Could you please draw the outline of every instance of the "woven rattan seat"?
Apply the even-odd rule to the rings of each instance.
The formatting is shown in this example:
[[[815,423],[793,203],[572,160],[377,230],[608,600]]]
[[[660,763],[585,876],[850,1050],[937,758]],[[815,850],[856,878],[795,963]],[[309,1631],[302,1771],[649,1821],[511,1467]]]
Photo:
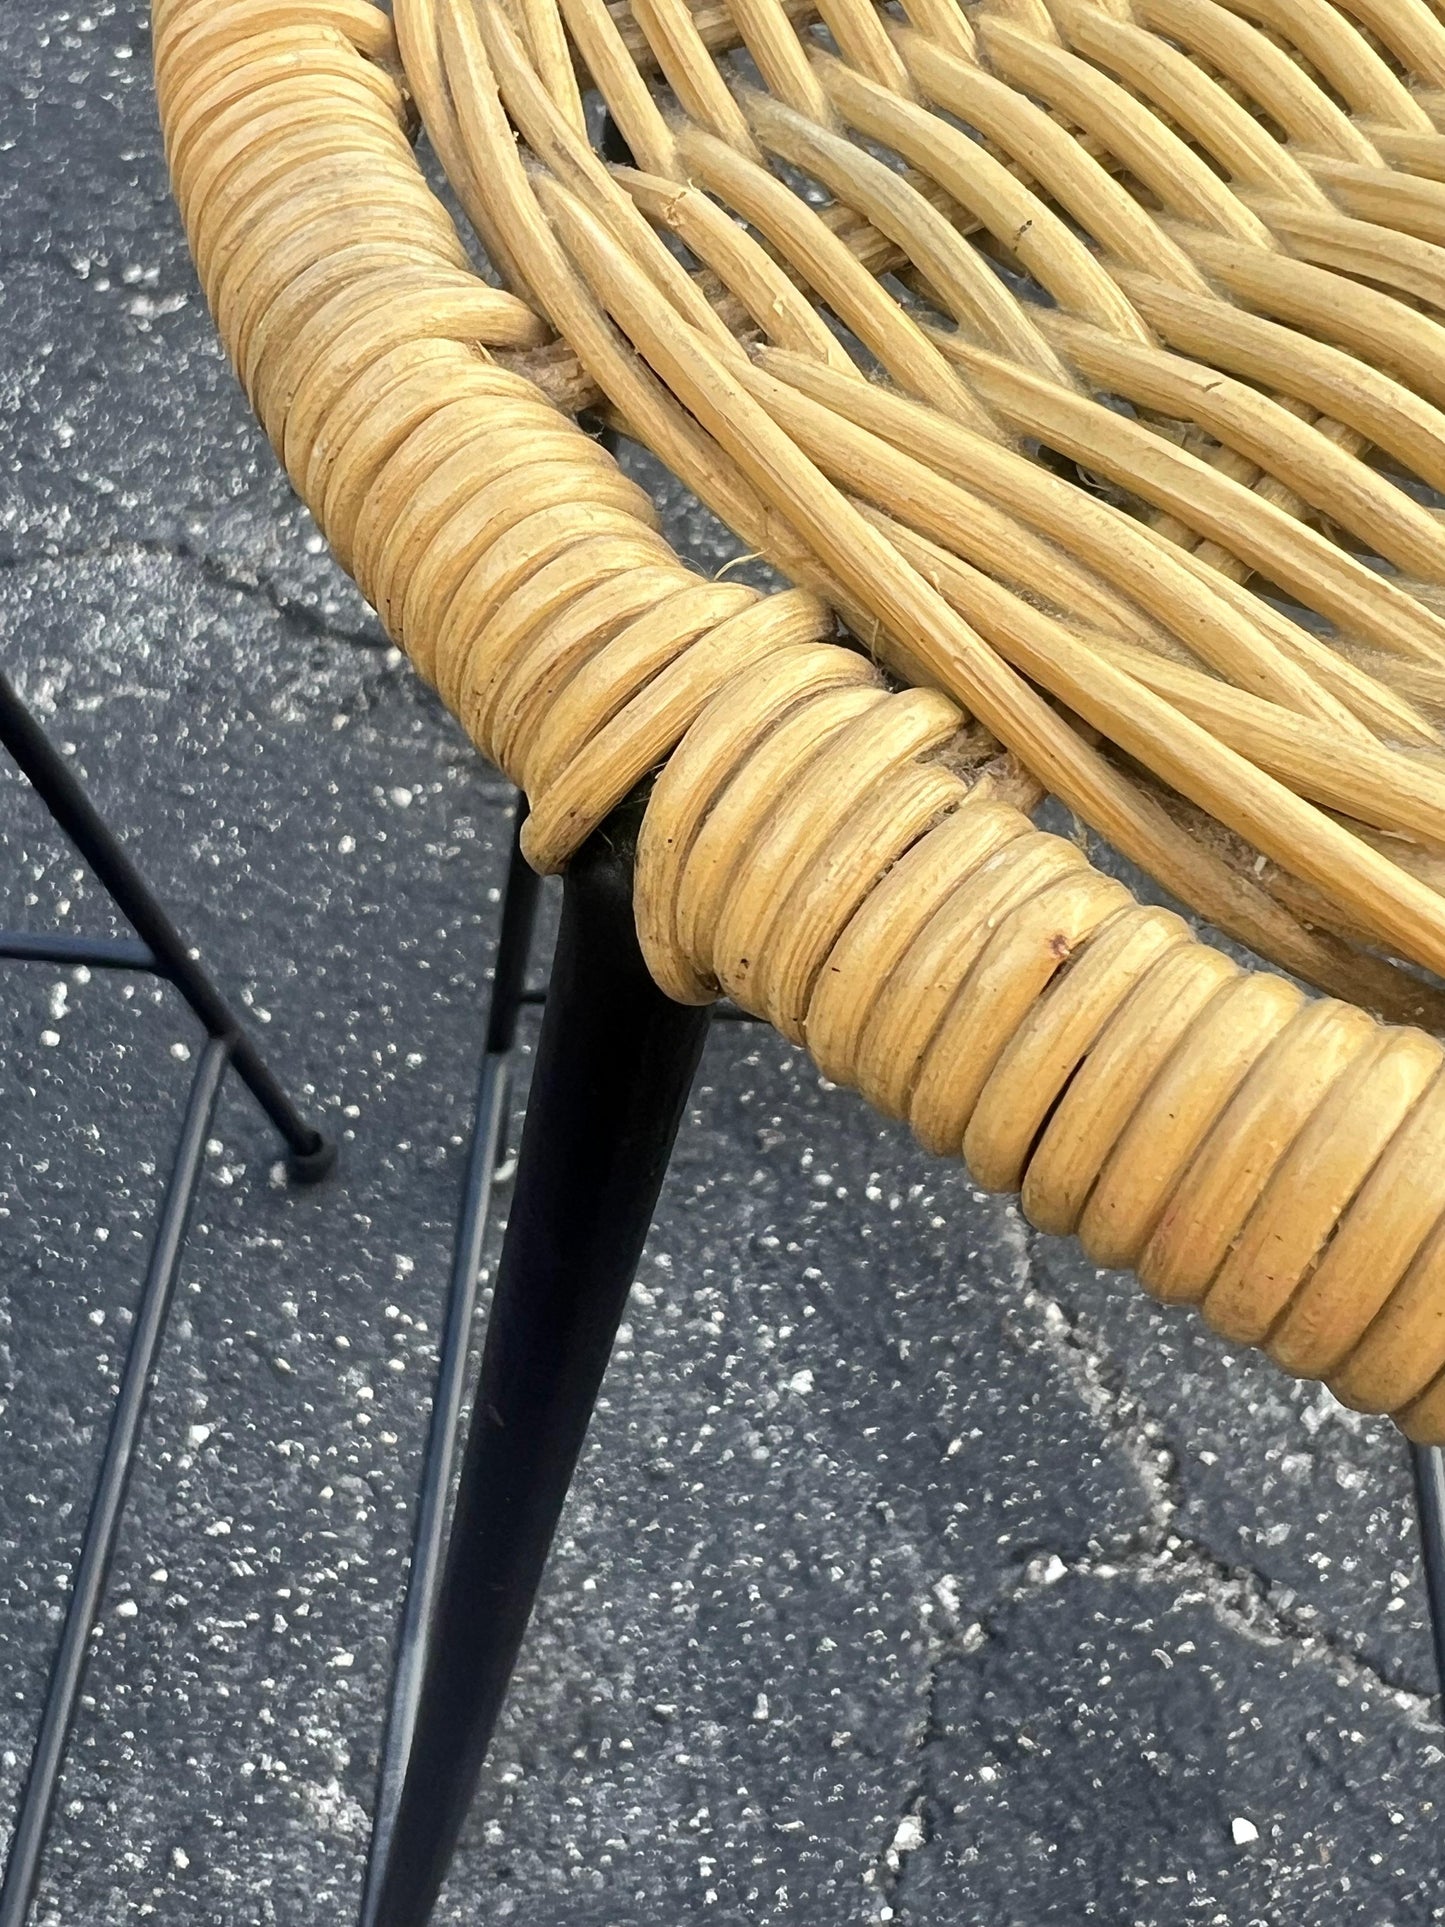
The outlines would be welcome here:
[[[702,0],[394,0],[394,19],[361,0],[155,0],[156,77],[173,178],[210,306],[253,407],[339,558],[481,749],[527,793],[529,858],[553,871],[654,771],[636,865],[636,918],[657,983],[682,1001],[727,994],[809,1048],[817,1063],[1056,1231],[1361,1409],[1391,1412],[1413,1439],[1445,1441],[1445,572],[1445,24],[1422,0]],[[697,573],[662,538],[651,502],[574,418],[585,408],[650,449],[778,574],[775,592]],[[1284,972],[1249,968],[1090,862],[1088,837],[1110,845],[1196,916]],[[502,287],[484,278],[413,153],[423,127]],[[1082,826],[1074,838],[1034,825],[1046,795]]]

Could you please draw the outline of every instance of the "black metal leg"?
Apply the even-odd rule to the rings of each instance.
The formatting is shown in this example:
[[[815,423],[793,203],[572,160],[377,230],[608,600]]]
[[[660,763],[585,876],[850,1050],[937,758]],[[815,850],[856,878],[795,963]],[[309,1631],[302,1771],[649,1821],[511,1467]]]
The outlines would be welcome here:
[[[1437,1447],[1411,1446],[1411,1454],[1427,1596],[1441,1710],[1445,1715],[1445,1454]]]
[[[148,973],[173,984],[209,1034],[194,1075],[73,1583],[66,1620],[54,1663],[0,1888],[0,1927],[23,1927],[32,1904],[95,1623],[115,1551],[146,1403],[179,1270],[181,1253],[225,1071],[233,1065],[281,1136],[292,1178],[309,1184],[324,1176],[335,1159],[334,1146],[302,1118],[227,1004],[11,683],[0,672],[0,739],[68,840],[87,863],[137,934],[128,940],[0,929],[0,959]]]
[[[0,671],[0,741],[29,780],[52,817],[86,861],[144,944],[148,957],[129,966],[154,969],[172,983],[213,1038],[227,1040],[233,1068],[287,1144],[290,1174],[299,1182],[318,1182],[334,1164],[335,1147],[302,1117],[245,1030],[77,780],[68,763],[48,739],[10,681]],[[53,939],[49,949],[24,954],[56,957]],[[87,956],[71,953],[65,961],[95,961]]]
[[[674,1005],[655,988],[641,959],[632,917],[630,852],[604,828],[574,860],[565,879],[562,917],[520,1154],[519,1166],[405,1780],[386,1855],[364,1917],[365,1927],[420,1927],[440,1890],[498,1715],[670,1156],[707,1029],[707,1011]]]
[[[435,1393],[423,1466],[411,1557],[381,1755],[362,1909],[364,1918],[376,1902],[377,1884],[388,1857],[414,1732],[444,1544],[445,1519],[466,1382],[466,1364],[481,1272],[482,1253],[510,1086],[510,1059],[525,982],[540,881],[521,855],[520,838],[526,807],[519,801],[514,828],[477,1102],[438,1360]]]
[[[75,1575],[63,1633],[51,1673],[41,1723],[20,1804],[0,1892],[0,1927],[23,1927],[38,1879],[46,1832],[80,1692],[90,1639],[114,1552],[145,1407],[178,1274],[181,1252],[230,1051],[226,1040],[210,1040],[194,1073],[179,1143],[164,1201]]]

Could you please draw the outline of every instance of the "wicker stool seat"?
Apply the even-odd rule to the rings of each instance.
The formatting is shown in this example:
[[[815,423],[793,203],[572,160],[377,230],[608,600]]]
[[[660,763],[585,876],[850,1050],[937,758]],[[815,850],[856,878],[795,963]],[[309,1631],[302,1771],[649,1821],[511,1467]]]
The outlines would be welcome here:
[[[1445,1441],[1445,399],[1445,24],[1419,0],[561,0],[257,0],[155,0],[156,75],[172,173],[208,302],[253,407],[339,559],[484,753],[527,793],[529,859],[555,871],[654,772],[636,859],[636,920],[656,983],[683,1002],[730,995],[989,1187],[1020,1191],[1030,1218],[1302,1374],[1423,1441]],[[649,449],[777,573],[777,589],[700,575],[669,547],[648,497],[574,418],[583,409]],[[1247,967],[1089,861],[1096,836],[1191,913],[1285,973]],[[413,153],[422,126],[502,286],[485,279]],[[1034,826],[1045,796],[1071,814],[1074,837]]]

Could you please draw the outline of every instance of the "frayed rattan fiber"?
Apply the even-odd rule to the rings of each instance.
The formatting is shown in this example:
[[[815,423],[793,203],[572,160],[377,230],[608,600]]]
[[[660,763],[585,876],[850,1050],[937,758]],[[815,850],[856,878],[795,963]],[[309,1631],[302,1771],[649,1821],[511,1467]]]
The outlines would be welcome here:
[[[1273,1357],[1427,1441],[1445,1432],[1445,758],[1445,27],[1423,0],[817,0],[395,0],[394,19],[362,0],[155,0],[156,77],[172,175],[209,304],[256,413],[339,558],[484,752],[527,792],[531,860],[554,870],[645,776],[656,771],[637,858],[637,915],[650,968],[676,998],[735,997],[988,1186],[1020,1190],[1030,1218]],[[654,452],[793,586],[771,594],[687,567],[660,534],[651,502],[571,417],[588,405]],[[1202,918],[1327,995],[1239,965],[1029,820],[1045,792]],[[412,153],[420,121],[506,292],[482,279]],[[634,164],[604,163],[588,138],[606,102]]]

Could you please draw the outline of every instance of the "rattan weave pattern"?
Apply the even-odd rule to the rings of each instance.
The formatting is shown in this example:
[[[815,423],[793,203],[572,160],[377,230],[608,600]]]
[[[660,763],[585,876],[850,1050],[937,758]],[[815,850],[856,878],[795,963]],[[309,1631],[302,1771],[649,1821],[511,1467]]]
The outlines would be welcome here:
[[[1445,26],[1421,0],[902,0],[724,0],[395,0],[395,22],[364,0],[155,0],[156,80],[174,183],[210,306],[257,414],[340,559],[479,745],[529,794],[528,854],[554,869],[647,773],[657,770],[636,867],[638,924],[657,981],[685,1000],[729,992],[989,1186],[1020,1189],[1031,1217],[1246,1341],[1423,1438],[1445,1438],[1445,1050],[1445,774]],[[795,586],[772,594],[690,570],[661,538],[648,500],[570,417],[587,403],[645,443]],[[1028,820],[1045,790],[1202,916],[1329,995],[1235,964]],[[411,152],[418,114],[507,292],[481,279]],[[607,165],[588,138],[595,98],[608,104],[635,164]]]

